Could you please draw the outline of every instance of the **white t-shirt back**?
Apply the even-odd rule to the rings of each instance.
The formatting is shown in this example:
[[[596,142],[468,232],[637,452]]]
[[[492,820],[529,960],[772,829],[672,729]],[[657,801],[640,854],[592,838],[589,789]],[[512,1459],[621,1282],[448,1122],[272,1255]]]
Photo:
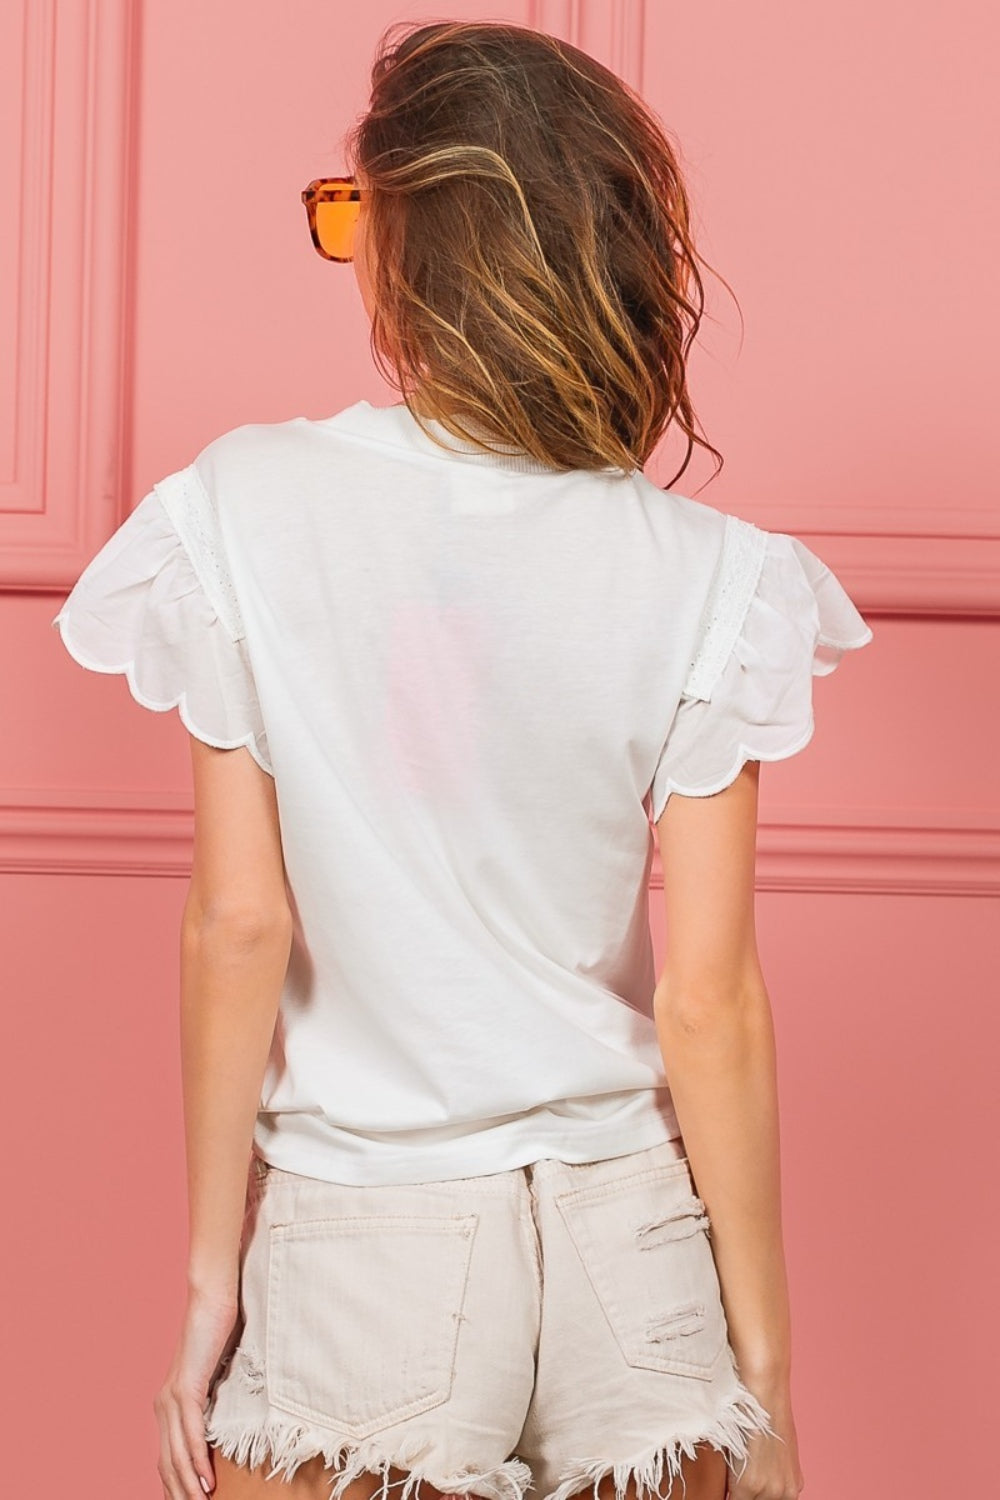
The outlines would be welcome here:
[[[804,747],[813,733],[812,682],[873,634],[831,570],[796,537],[770,531],[653,484],[641,471],[558,472],[512,449],[490,454],[429,421],[445,452],[403,405],[378,408],[362,400],[329,418],[242,425],[213,441],[187,466],[157,483],[85,568],[53,623],[82,666],[124,674],[137,701],[157,711],[177,707],[188,730],[211,745],[246,748],[274,780],[295,930],[254,1136],[255,1149],[278,1168],[347,1184],[408,1183],[492,1173],[551,1156],[572,1163],[625,1154],[680,1135],[651,1014],[655,975],[647,906],[654,828],[671,794],[707,795],[730,783],[747,759],[779,760]]]

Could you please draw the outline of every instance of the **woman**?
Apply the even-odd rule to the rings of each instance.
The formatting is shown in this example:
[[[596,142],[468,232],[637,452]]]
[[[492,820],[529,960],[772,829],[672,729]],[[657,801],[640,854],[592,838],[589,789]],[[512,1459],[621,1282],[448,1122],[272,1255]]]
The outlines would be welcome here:
[[[191,737],[196,817],[194,861],[182,932],[182,1043],[191,1227],[188,1305],[178,1346],[156,1403],[165,1496],[252,1500],[282,1478],[296,1497],[469,1494],[504,1500],[684,1493],[690,1500],[789,1500],[803,1489],[790,1396],[790,1325],[780,1220],[773,1026],[753,928],[758,766],[803,749],[813,730],[811,681],[873,635],[832,572],[802,543],[652,484],[641,467],[672,421],[696,443],[684,358],[704,305],[678,163],[654,115],[608,71],[574,47],[517,26],[444,22],[388,35],[373,68],[371,105],[350,136],[355,172],[304,194],[317,249],[354,265],[377,356],[404,402],[233,429],[155,486],[84,571],[54,623],[84,666],[124,674],[141,704],[179,711]],[[657,826],[670,940],[662,973],[654,974],[646,893]]]

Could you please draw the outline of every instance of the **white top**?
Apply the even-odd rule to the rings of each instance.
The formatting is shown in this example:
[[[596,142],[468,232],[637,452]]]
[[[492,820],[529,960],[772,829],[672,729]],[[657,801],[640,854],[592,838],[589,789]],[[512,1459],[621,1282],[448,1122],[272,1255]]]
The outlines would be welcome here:
[[[729,784],[747,759],[777,761],[805,747],[813,731],[812,682],[873,634],[831,570],[800,541],[658,487],[640,471],[557,472],[512,449],[488,454],[427,422],[450,451],[440,449],[403,405],[380,408],[362,400],[327,419],[242,425],[209,443],[189,466],[157,482],[84,570],[54,622],[74,659],[93,670],[124,673],[135,699],[156,711],[177,707],[188,730],[212,746],[245,746],[274,780],[295,923],[293,945],[254,1135],[256,1151],[281,1169],[350,1184],[407,1183],[497,1172],[549,1156],[573,1163],[624,1154],[680,1135],[651,1015],[655,976],[647,906],[654,829],[671,792],[704,796]]]

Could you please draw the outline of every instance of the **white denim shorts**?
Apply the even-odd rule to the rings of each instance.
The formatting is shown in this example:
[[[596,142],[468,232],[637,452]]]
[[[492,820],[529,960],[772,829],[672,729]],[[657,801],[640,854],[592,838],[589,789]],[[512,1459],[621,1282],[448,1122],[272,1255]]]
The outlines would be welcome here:
[[[240,1260],[240,1315],[231,1352],[215,1374],[205,1411],[205,1438],[232,1461],[290,1478],[301,1463],[322,1453],[333,1500],[361,1473],[380,1473],[388,1496],[391,1468],[404,1472],[398,1500],[420,1500],[422,1482],[446,1494],[479,1495],[494,1500],[564,1500],[613,1474],[618,1497],[632,1479],[639,1489],[679,1498],[682,1454],[694,1459],[699,1443],[717,1448],[738,1475],[752,1432],[773,1432],[770,1415],[741,1382],[729,1340],[704,1203],[696,1195],[681,1141],[630,1154],[572,1166],[551,1158],[493,1175],[411,1185],[344,1185],[294,1174],[253,1158]]]

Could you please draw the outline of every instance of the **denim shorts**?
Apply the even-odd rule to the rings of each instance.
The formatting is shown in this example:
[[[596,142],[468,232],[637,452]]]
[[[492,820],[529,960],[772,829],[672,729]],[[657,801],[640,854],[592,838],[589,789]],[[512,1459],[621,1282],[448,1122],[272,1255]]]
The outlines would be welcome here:
[[[697,1196],[681,1141],[671,1141],[627,1155],[572,1165],[547,1157],[524,1167],[470,1178],[405,1185],[344,1185],[288,1172],[253,1157],[240,1255],[239,1318],[230,1352],[214,1375],[205,1412],[205,1438],[232,1461],[290,1478],[300,1463],[322,1453],[333,1500],[361,1473],[380,1474],[388,1496],[391,1468],[403,1471],[399,1500],[421,1500],[421,1482],[446,1494],[471,1494],[495,1500],[565,1500],[613,1474],[618,1497],[632,1479],[638,1490],[678,1496],[673,1481],[702,1442],[722,1451],[735,1474],[746,1459],[748,1435],[772,1431],[770,1415],[742,1383],[730,1345],[705,1206]]]

